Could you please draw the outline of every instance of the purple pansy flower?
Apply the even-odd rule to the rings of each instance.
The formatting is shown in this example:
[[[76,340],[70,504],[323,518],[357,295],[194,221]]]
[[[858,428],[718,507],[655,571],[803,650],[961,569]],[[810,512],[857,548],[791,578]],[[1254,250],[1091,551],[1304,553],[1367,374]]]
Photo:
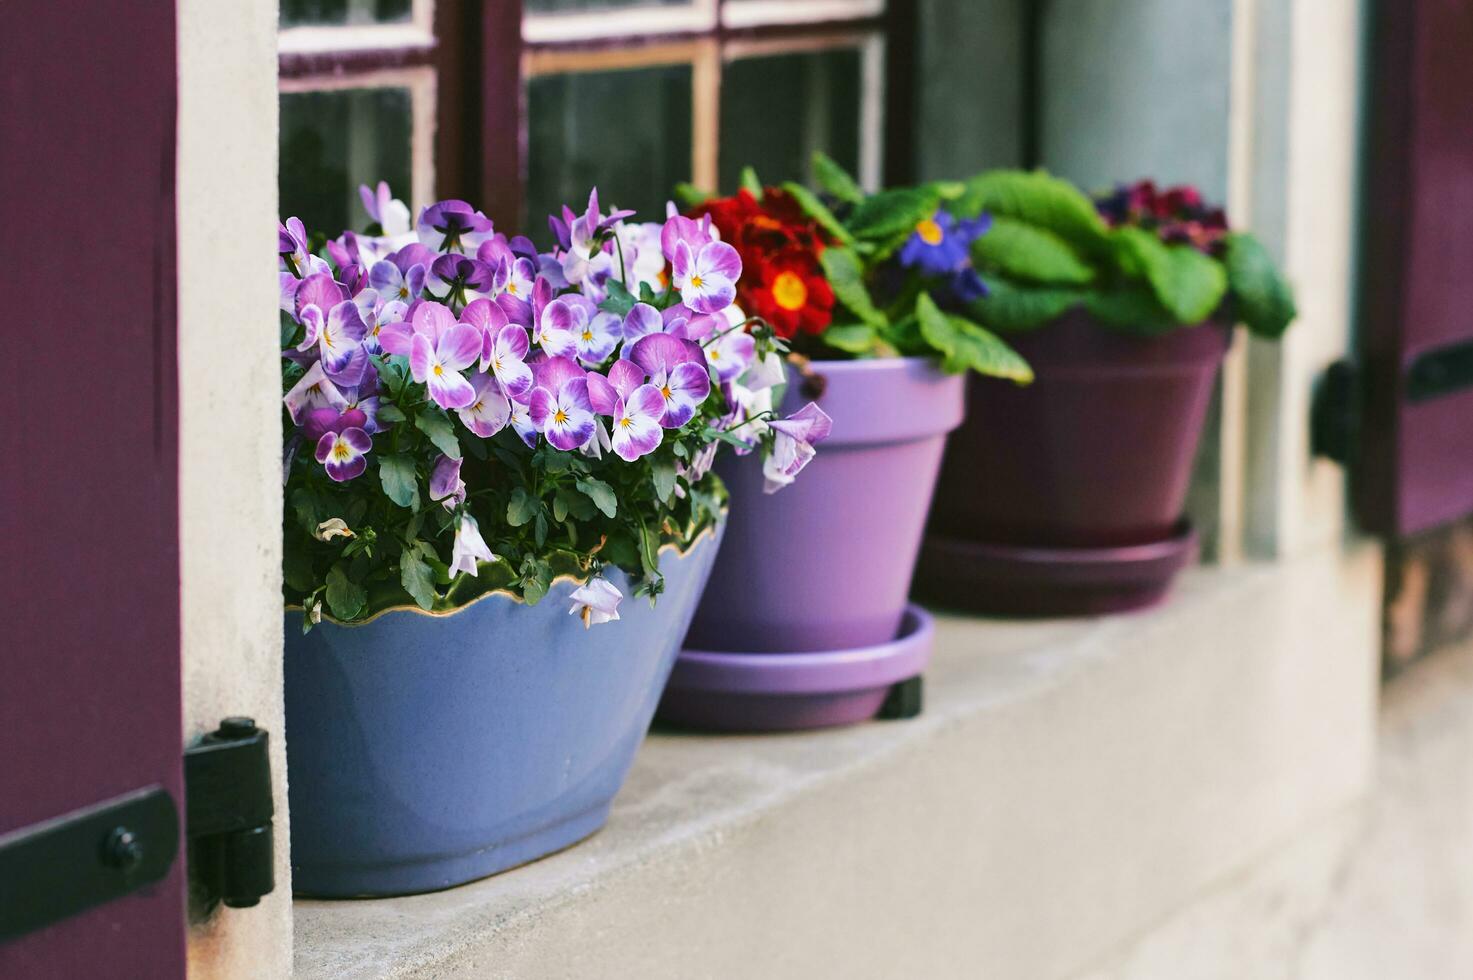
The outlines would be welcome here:
[[[621,332],[627,348],[633,342],[652,333],[665,332],[665,323],[660,311],[648,304],[638,302],[627,312],[622,325]]]
[[[439,334],[438,339],[433,341],[424,333],[415,332],[409,356],[411,371],[415,381],[427,384],[430,398],[443,408],[456,409],[470,406],[475,399],[475,389],[459,372],[477,361],[482,349],[482,336],[476,328],[467,324],[455,323]]]
[[[442,454],[437,459],[432,469],[429,482],[429,492],[431,501],[442,501],[446,510],[453,510],[466,500],[466,486],[460,475],[462,460]]]
[[[613,412],[611,442],[613,451],[623,459],[631,462],[651,452],[659,446],[663,437],[661,422],[666,410],[666,402],[661,390],[652,384],[644,384],[635,389],[627,399],[617,399]]]
[[[483,370],[488,369],[509,396],[516,397],[523,395],[531,388],[533,381],[532,371],[525,362],[530,347],[526,330],[515,324],[508,324],[497,330],[493,338],[488,332],[486,345],[483,349]]]
[[[507,425],[511,418],[512,407],[502,388],[491,374],[475,373],[470,382],[474,392],[474,398],[470,404],[458,411],[459,418],[468,429],[481,438],[490,438]]]
[[[337,482],[347,482],[362,474],[366,468],[366,455],[372,447],[372,439],[361,427],[349,424],[354,413],[345,413],[330,430],[321,435],[316,446],[315,457],[324,467],[329,477]]]
[[[644,370],[630,360],[621,359],[612,364],[607,377],[595,372],[589,372],[588,377],[591,404],[597,414],[613,416],[620,400],[627,400],[634,390],[644,382],[646,376]]]
[[[452,576],[462,572],[474,576],[478,574],[478,561],[493,562],[497,560],[480,534],[477,522],[469,514],[462,514],[455,534],[452,551],[452,559],[449,570]]]
[[[665,403],[665,411],[660,424],[667,428],[679,428],[689,421],[710,392],[710,380],[703,351],[698,344],[662,333],[649,335],[636,342],[629,357],[648,374],[652,383],[660,392]]]
[[[532,341],[550,356],[555,357],[573,354],[577,349],[577,335],[583,332],[590,318],[588,309],[582,297],[570,294],[552,300],[543,307],[534,329]]]
[[[464,201],[452,199],[438,202],[422,209],[415,228],[420,242],[434,251],[474,255],[482,242],[490,238],[494,233],[491,220]]]
[[[672,283],[680,293],[683,303],[695,312],[712,314],[721,312],[732,303],[735,297],[735,285],[742,272],[741,259],[735,248],[723,242],[710,242],[693,251],[685,241],[676,244],[672,267]]]
[[[368,273],[368,281],[370,286],[384,296],[406,304],[419,297],[425,283],[426,269],[423,264],[416,263],[410,265],[407,272],[401,270],[397,264],[389,260],[380,260],[371,266]]]
[[[547,387],[538,386],[532,390],[528,411],[533,424],[544,434],[551,445],[560,450],[571,451],[584,444],[594,433],[594,418],[588,392],[587,378],[573,378],[562,383],[556,390],[556,395]]]
[[[568,614],[579,614],[586,628],[620,619],[617,609],[623,597],[621,592],[604,578],[593,578],[586,584],[573,591],[570,595],[573,604]]]
[[[814,403],[810,402],[797,412],[785,419],[768,422],[775,435],[772,452],[764,462],[764,492],[770,494],[793,482],[797,475],[815,455],[814,445],[820,442],[830,434],[833,420]]]
[[[703,215],[699,221],[681,215],[673,202],[667,202],[667,219],[660,233],[661,250],[665,259],[673,263],[679,244],[685,244],[694,254],[702,247],[718,239],[715,231],[712,226],[709,214]]]
[[[347,401],[339,388],[328,378],[319,362],[311,365],[303,376],[282,398],[293,422],[300,425],[308,410],[324,407],[330,407],[340,411],[347,406]]]
[[[736,379],[752,364],[755,354],[755,339],[743,330],[730,329],[703,347],[707,362],[716,375],[719,382],[724,383]]]
[[[522,440],[530,448],[536,448],[539,431],[531,417],[528,404],[511,398],[508,405],[508,423]]]
[[[410,231],[410,210],[402,201],[393,198],[388,182],[380,181],[375,192],[366,185],[360,185],[359,191],[362,202],[366,211],[380,226],[385,236],[398,236]]]
[[[593,366],[602,362],[611,354],[621,339],[622,329],[620,320],[615,314],[605,311],[596,311],[575,334],[574,340],[578,358],[586,365]]]
[[[301,278],[320,273],[330,273],[330,268],[324,260],[308,253],[308,237],[303,224],[299,218],[291,217],[284,223],[278,222],[280,270]]]

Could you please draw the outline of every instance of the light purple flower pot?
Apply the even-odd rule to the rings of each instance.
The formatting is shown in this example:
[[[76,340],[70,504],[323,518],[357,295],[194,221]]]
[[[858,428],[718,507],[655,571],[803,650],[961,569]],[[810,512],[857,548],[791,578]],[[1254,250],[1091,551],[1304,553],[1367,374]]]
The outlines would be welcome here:
[[[296,894],[331,898],[409,894],[450,887],[525,863],[573,844],[602,827],[644,735],[717,552],[720,528],[703,534],[684,555],[669,547],[660,556],[667,587],[656,606],[631,594],[628,581],[617,569],[608,578],[626,594],[618,621],[586,629],[568,613],[573,581],[557,580],[542,603],[530,607],[503,593],[490,594],[446,616],[396,609],[358,626],[320,625],[303,636],[298,611],[286,615],[285,693],[293,887]]]
[[[772,495],[764,494],[761,467],[753,459],[732,460],[721,468],[733,499],[727,538],[660,710],[660,718],[688,726],[729,730],[803,728],[872,718],[889,685],[921,672],[930,650],[929,619],[917,611],[907,618],[906,599],[947,433],[962,421],[966,378],[941,374],[927,358],[814,363],[825,384],[817,402],[833,419],[832,433],[793,484]],[[793,676],[779,659],[788,654],[801,654],[805,678],[795,691]],[[781,410],[791,414],[809,400],[795,379]],[[739,664],[750,657],[766,658],[755,674]],[[757,707],[763,683],[770,685],[773,703]],[[732,661],[719,669],[710,659],[721,655]]]
[[[1210,322],[1153,337],[1135,336],[1104,328],[1078,310],[1037,331],[1008,338],[1035,370],[1036,380],[1026,388],[982,378],[973,382],[968,420],[952,437],[928,531],[915,593],[921,598],[970,611],[1011,615],[1086,615],[1140,608],[1162,600],[1175,576],[1196,555],[1196,536],[1182,516],[1193,464],[1218,369],[1231,339],[1228,325]]]

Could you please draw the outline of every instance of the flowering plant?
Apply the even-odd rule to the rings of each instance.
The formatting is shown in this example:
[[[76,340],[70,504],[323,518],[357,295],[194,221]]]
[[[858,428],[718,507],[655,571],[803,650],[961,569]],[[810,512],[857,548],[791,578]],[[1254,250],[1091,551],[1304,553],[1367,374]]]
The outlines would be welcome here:
[[[748,320],[733,303],[743,270],[739,255],[701,224],[673,213],[663,224],[633,224],[631,211],[601,212],[596,190],[582,215],[566,208],[549,222],[557,241],[549,251],[494,231],[491,220],[461,200],[432,203],[410,225],[409,210],[382,185],[362,191],[372,233],[346,232],[316,249],[295,217],[279,226],[286,488],[285,577],[287,602],[302,605],[308,627],[325,613],[348,623],[410,601],[426,610],[452,610],[489,591],[504,590],[535,604],[561,574],[581,580],[572,608],[589,624],[617,619],[621,593],[600,574],[610,565],[623,569],[652,602],[663,588],[657,555],[664,544],[687,544],[718,518],[726,493],[710,469],[719,446],[764,453],[769,490],[793,481],[827,431],[827,417],[812,405],[786,420],[772,418],[773,388],[784,384],[783,344],[760,320]]]
[[[714,198],[685,189],[689,217],[708,222],[739,254],[746,272],[737,294],[743,307],[765,319],[797,352],[814,357],[937,356],[947,371],[973,370],[1026,383],[1032,376],[1028,366],[1007,344],[969,317],[967,305],[987,292],[971,258],[971,246],[986,234],[991,220],[984,214],[961,219],[949,204],[963,192],[963,185],[935,183],[868,194],[835,162],[818,152],[813,165],[823,193],[817,194],[797,182],[764,187],[750,169],[744,172],[741,188],[732,197]]]
[[[1092,200],[1072,185],[1046,173],[1000,170],[983,173],[969,181],[953,208],[959,215],[991,214],[993,230],[974,244],[971,256],[990,292],[970,303],[969,312],[986,325],[1003,332],[1035,329],[1080,306],[1105,326],[1127,332],[1157,334],[1226,313],[1260,336],[1278,338],[1296,315],[1292,294],[1266,249],[1250,234],[1229,229],[1223,210],[1207,205],[1195,188],[1183,186],[1160,190],[1149,180],[1121,186]]]

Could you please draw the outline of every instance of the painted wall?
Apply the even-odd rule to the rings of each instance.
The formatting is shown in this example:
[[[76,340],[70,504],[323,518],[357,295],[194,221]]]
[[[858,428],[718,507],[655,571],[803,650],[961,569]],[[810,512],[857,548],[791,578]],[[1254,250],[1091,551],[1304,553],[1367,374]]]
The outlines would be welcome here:
[[[193,909],[189,947],[189,977],[273,980],[290,976],[292,935],[281,679],[280,543],[281,501],[274,228],[277,194],[276,4],[179,0],[178,245],[181,545],[185,742],[189,745],[226,715],[249,715],[271,733],[276,797],[276,891],[251,910],[218,909],[205,920]]]

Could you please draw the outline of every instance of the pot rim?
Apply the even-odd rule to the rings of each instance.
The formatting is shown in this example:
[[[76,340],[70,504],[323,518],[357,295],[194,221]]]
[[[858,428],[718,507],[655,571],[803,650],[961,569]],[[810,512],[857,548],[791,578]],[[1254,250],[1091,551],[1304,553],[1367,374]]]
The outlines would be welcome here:
[[[923,356],[808,362],[813,374],[824,379],[823,390],[815,399],[807,395],[799,378],[790,378],[782,409],[792,412],[811,399],[833,419],[832,433],[818,448],[821,455],[826,447],[858,446],[866,447],[913,441],[943,436],[960,425],[964,418],[967,374],[944,373],[935,357]],[[897,412],[897,404],[905,407]]]
[[[324,610],[321,616],[321,622],[345,629],[352,629],[366,626],[389,614],[399,612],[413,613],[430,618],[447,618],[455,616],[490,598],[501,597],[519,605],[526,605],[525,599],[506,588],[494,588],[476,596],[460,606],[444,610],[425,610],[413,602],[383,608],[366,619],[349,622],[341,621]],[[729,517],[728,506],[723,508],[714,520],[696,534],[688,543],[668,542],[658,549],[657,556],[663,556],[667,549],[683,557],[693,552],[707,536],[716,537]],[[590,577],[581,578],[569,572],[552,578],[548,584],[549,594],[553,586],[566,581],[584,585]],[[283,614],[304,613],[304,608],[300,603],[284,604]]]

